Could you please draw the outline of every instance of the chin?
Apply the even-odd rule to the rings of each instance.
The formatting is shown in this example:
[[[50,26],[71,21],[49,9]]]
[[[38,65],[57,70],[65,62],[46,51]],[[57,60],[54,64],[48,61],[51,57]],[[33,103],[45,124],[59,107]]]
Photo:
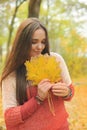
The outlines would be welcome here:
[[[35,56],[38,56],[42,53],[36,53]]]
[[[31,57],[35,57],[40,55],[42,53],[35,53],[31,55]]]

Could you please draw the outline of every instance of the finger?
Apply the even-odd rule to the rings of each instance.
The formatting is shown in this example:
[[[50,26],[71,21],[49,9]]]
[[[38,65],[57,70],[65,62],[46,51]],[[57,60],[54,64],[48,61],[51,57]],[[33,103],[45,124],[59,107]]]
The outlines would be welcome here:
[[[60,96],[64,96],[68,94],[67,88],[66,90],[54,90],[52,91],[54,95]]]
[[[40,87],[42,87],[40,86],[44,87],[48,85],[52,85],[51,84],[50,82],[43,82],[37,85]]]
[[[47,90],[47,91],[52,88],[52,85],[51,84],[47,84],[49,85],[45,86],[45,90]]]
[[[46,83],[46,82],[38,86],[38,88],[40,91],[47,92],[51,87],[52,89],[52,85],[50,83]]]
[[[65,93],[67,91],[65,90],[55,90],[57,89],[51,91],[54,93]]]
[[[52,85],[50,84],[44,84],[46,85],[42,86],[42,88],[44,91],[48,91],[51,87],[52,89]]]
[[[62,97],[63,96],[65,95],[62,93],[53,93],[53,95]]]
[[[65,90],[68,89],[64,86],[54,86],[53,85],[52,90]]]
[[[39,84],[41,84],[45,82],[50,82],[50,80],[48,79],[45,79],[41,80]]]
[[[54,84],[56,85],[60,85],[58,86],[65,85],[67,84],[61,82],[57,82],[57,83]]]

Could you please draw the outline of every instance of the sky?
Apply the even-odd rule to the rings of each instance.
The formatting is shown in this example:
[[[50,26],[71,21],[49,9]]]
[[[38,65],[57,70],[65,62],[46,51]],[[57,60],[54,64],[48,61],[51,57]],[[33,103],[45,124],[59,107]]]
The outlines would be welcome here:
[[[84,3],[87,5],[87,0],[79,0],[79,2]]]

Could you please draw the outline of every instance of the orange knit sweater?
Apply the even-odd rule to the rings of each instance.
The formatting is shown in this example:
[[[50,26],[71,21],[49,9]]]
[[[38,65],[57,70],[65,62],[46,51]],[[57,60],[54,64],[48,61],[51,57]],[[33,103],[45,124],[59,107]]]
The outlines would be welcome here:
[[[68,115],[65,109],[64,104],[64,100],[63,98],[57,97],[52,95],[53,105],[54,103],[55,116],[53,116],[49,109],[48,101],[46,100],[42,103],[44,104],[38,105],[36,99],[34,98],[36,94],[36,89],[38,88],[34,87],[29,88],[27,89],[31,89],[31,91],[32,97],[29,96],[29,90],[27,90],[28,92],[28,98],[30,99],[21,106],[10,108],[5,111],[5,118],[7,129],[8,130],[59,130],[57,129],[61,130],[63,130],[59,128],[61,128],[61,126],[65,125],[64,122],[66,122]],[[71,84],[70,87],[71,88],[73,93],[74,93],[73,88],[73,87]],[[67,98],[69,99],[65,99],[66,100],[70,100],[72,97]]]

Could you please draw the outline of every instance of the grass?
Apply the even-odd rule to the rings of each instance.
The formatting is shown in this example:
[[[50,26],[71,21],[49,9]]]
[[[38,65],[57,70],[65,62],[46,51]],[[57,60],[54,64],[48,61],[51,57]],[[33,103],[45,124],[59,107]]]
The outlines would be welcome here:
[[[71,102],[70,103],[66,103],[66,107],[68,112],[70,116],[69,117],[70,126],[70,130],[87,130],[87,109],[86,111],[87,107],[87,86],[76,86],[75,89],[75,94]]]
[[[86,80],[87,78],[86,78],[82,77],[84,78],[74,79],[75,86],[76,84],[75,89],[75,94],[73,98],[70,102],[65,102],[66,108],[69,114],[69,120],[70,126],[70,130],[87,130],[87,109],[86,111],[87,107],[87,80]],[[1,91],[0,93],[0,130],[5,130],[5,125],[3,117],[2,108],[1,95]]]

